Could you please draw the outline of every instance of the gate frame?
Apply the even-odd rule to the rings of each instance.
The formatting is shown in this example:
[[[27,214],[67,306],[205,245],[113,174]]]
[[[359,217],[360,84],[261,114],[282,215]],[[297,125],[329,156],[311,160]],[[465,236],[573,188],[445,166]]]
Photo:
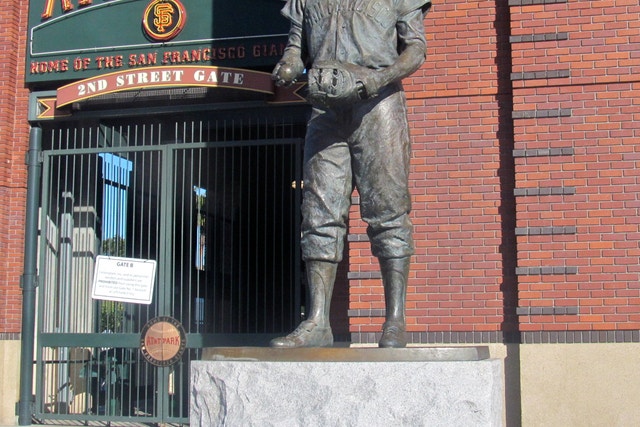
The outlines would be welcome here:
[[[22,278],[23,300],[20,382],[20,398],[17,407],[19,425],[32,425],[33,417],[38,413],[36,404],[44,397],[31,394],[34,388],[39,392],[41,385],[34,384],[34,367],[40,372],[38,364],[43,357],[40,351],[33,358],[38,338],[38,349],[48,347],[101,347],[111,344],[116,334],[121,348],[139,348],[140,335],[135,333],[113,334],[107,337],[103,334],[41,333],[36,337],[36,320],[38,310],[36,292],[42,279],[38,274],[38,267],[42,264],[37,254],[40,245],[39,226],[41,200],[40,196],[43,188],[43,162],[51,153],[45,153],[42,148],[42,123],[78,122],[88,119],[110,119],[142,117],[176,112],[193,113],[209,111],[232,114],[239,112],[247,113],[259,111],[267,119],[271,117],[290,117],[293,123],[306,123],[308,112],[307,105],[284,105],[275,107],[263,101],[168,106],[152,108],[131,108],[94,111],[78,111],[71,115],[51,118],[41,118],[44,106],[39,99],[55,97],[55,91],[31,92],[29,104],[29,119],[31,127],[27,160],[28,168],[25,237],[24,272]],[[187,334],[188,348],[195,349],[221,344],[219,334]],[[157,417],[139,417],[110,416],[108,421],[125,421],[129,423],[188,423],[188,419],[165,419],[162,413]],[[105,421],[105,417],[86,414],[47,414],[47,420]],[[259,337],[264,338],[266,334],[230,334],[224,344],[230,346],[244,344]],[[175,151],[175,143],[161,146],[129,147],[130,151],[162,151],[164,155]],[[115,152],[122,151],[123,147],[64,150],[68,154],[76,151],[84,153]],[[270,146],[276,141],[281,143],[298,144],[302,147],[303,138],[268,139]],[[181,148],[206,148],[214,143],[201,142],[180,144]],[[297,278],[296,307],[301,305],[301,280]],[[268,140],[241,141],[243,147],[258,142],[263,144]],[[238,142],[227,141],[216,145],[238,146]],[[160,372],[170,368],[159,368],[158,376],[165,376]],[[168,162],[173,154],[169,154],[162,162]],[[163,222],[168,224],[167,212],[165,212]],[[161,192],[170,187],[162,183]],[[159,315],[165,311],[158,305]],[[301,177],[301,171],[296,171],[296,176]]]

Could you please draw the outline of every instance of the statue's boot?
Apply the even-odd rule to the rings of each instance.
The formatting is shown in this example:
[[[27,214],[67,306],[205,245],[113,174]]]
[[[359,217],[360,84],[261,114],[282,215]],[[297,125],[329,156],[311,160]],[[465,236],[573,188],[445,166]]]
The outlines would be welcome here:
[[[308,287],[311,307],[309,317],[298,326],[295,330],[285,337],[279,337],[271,340],[270,346],[276,348],[324,347],[333,346],[333,337],[329,318],[330,306],[337,268],[337,263],[322,261],[307,261],[306,267]]]
[[[380,264],[385,294],[386,316],[381,339],[379,342],[379,347],[386,348],[402,348],[406,347],[407,341],[405,331],[405,311],[406,293],[410,262],[410,257],[404,257],[402,258],[380,259]]]

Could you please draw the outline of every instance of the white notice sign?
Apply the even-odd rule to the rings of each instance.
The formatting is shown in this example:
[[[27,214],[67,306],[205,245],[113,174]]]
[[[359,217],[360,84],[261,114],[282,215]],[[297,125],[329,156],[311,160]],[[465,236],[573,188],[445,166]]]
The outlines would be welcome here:
[[[97,256],[96,261],[92,291],[92,299],[116,301],[145,304],[151,304],[156,268],[156,260],[150,260],[103,256]]]

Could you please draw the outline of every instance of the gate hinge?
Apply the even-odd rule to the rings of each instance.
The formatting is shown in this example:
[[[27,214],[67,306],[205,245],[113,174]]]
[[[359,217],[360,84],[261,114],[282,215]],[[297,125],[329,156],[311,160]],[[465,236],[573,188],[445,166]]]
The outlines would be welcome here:
[[[30,400],[27,402],[29,409],[29,413],[34,415],[35,411],[35,395],[32,395]],[[15,415],[18,416],[20,415],[21,403],[20,401],[16,402],[15,403]]]
[[[38,165],[44,162],[44,156],[41,150],[28,150],[26,154],[25,163],[27,165]]]
[[[30,284],[29,290],[30,289],[36,289],[38,285],[39,277],[37,274],[23,274],[20,278],[20,287],[21,289],[25,289],[25,284]]]

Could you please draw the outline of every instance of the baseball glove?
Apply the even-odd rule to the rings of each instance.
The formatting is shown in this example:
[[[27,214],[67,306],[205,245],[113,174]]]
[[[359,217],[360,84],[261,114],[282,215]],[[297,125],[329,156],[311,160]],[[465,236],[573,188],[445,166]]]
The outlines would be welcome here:
[[[308,98],[312,105],[325,108],[332,108],[350,105],[354,103],[367,98],[367,92],[363,81],[371,70],[357,65],[332,61],[315,63],[309,72],[308,79]]]

